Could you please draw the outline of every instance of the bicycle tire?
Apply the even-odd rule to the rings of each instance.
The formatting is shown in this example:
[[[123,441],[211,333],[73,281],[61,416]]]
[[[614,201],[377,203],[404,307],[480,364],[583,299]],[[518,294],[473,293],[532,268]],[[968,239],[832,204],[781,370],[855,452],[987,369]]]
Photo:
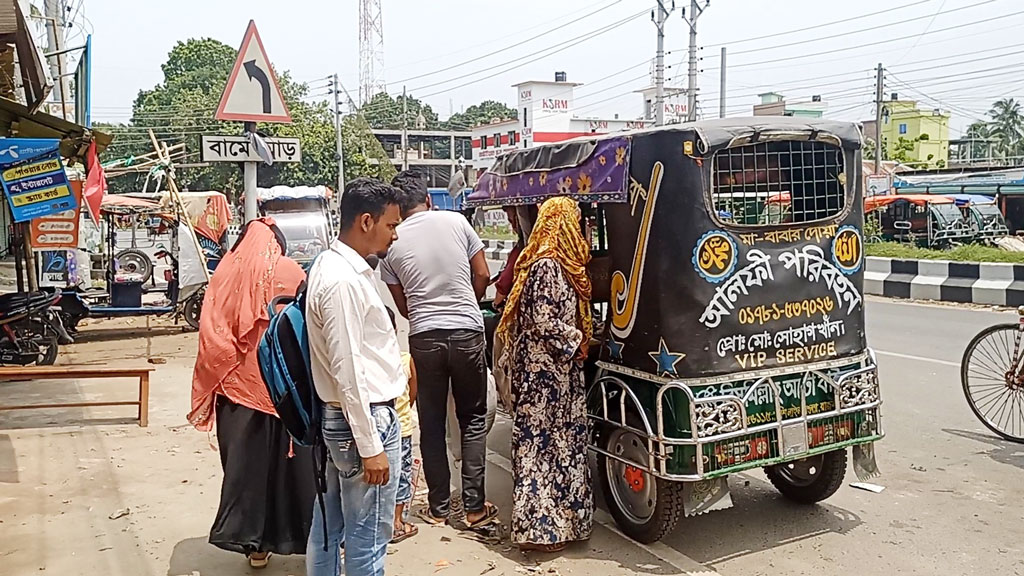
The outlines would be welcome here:
[[[988,327],[977,334],[970,342],[965,350],[961,363],[961,383],[968,405],[974,414],[988,429],[1002,438],[1017,443],[1024,443],[1024,426],[1018,431],[1014,429],[1007,431],[996,422],[992,421],[983,411],[971,389],[970,380],[970,369],[972,365],[972,360],[981,343],[993,335],[1000,332],[1012,332],[1024,334],[1018,324],[999,324]],[[1019,390],[1010,394],[1019,394],[1020,401],[1024,401],[1024,395]],[[997,366],[997,369],[1011,370],[1014,366],[1008,366],[1004,368]],[[1024,410],[1024,404],[1019,404],[1018,410]],[[987,359],[993,361],[992,357]]]

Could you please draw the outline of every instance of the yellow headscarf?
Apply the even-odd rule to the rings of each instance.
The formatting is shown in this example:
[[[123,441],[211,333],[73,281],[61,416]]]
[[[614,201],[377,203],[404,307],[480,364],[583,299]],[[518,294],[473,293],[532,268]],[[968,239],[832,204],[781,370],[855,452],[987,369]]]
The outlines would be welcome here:
[[[499,337],[506,338],[516,320],[523,290],[532,265],[539,260],[548,258],[560,264],[564,275],[578,296],[577,326],[583,334],[580,358],[585,358],[592,334],[591,295],[591,282],[586,269],[590,259],[590,246],[584,238],[579,225],[580,213],[577,204],[568,197],[556,197],[545,201],[540,207],[537,219],[526,246],[519,255],[515,268],[515,279],[513,287],[507,298],[505,309],[497,331]]]

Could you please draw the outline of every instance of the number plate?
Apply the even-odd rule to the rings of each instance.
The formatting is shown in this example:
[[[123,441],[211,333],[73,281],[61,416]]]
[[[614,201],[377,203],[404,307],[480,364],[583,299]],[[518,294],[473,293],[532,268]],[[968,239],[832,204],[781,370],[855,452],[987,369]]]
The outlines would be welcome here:
[[[808,452],[808,435],[806,423],[802,421],[797,423],[787,424],[782,427],[782,444],[783,452],[782,456],[788,457],[802,454]]]

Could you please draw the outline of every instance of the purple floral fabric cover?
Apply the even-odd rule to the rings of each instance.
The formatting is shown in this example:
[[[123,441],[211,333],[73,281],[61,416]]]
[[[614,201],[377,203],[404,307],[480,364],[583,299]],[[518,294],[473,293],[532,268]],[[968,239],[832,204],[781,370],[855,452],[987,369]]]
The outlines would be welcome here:
[[[551,197],[567,196],[581,202],[626,202],[628,198],[628,171],[630,151],[630,139],[626,137],[614,137],[598,140],[573,141],[559,146],[542,147],[511,152],[498,159],[492,169],[482,175],[468,198],[468,206],[499,206],[538,204]]]

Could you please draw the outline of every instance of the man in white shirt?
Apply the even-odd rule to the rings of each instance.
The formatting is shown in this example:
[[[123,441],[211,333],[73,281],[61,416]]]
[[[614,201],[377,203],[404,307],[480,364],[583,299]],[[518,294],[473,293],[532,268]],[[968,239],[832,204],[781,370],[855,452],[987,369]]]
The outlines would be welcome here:
[[[489,283],[489,271],[481,240],[467,221],[457,211],[431,211],[425,178],[408,171],[399,174],[392,183],[400,189],[403,221],[399,229],[401,236],[381,262],[381,277],[388,287],[399,310],[410,322],[409,348],[416,367],[419,386],[417,404],[420,423],[422,464],[428,488],[429,511],[425,518],[428,522],[441,523],[448,521],[451,504],[450,474],[446,437],[449,389],[453,397],[461,435],[462,477],[462,499],[468,527],[476,529],[494,521],[498,510],[485,499],[487,387],[486,347],[483,318],[479,305]]]
[[[308,275],[306,315],[313,381],[318,395],[324,403],[322,430],[330,458],[327,467],[326,518],[316,505],[307,550],[307,576],[336,576],[340,575],[339,546],[345,543],[345,574],[349,576],[383,576],[387,544],[391,540],[400,467],[400,426],[393,402],[405,391],[406,378],[402,368],[399,343],[387,311],[377,291],[368,257],[385,252],[397,237],[396,229],[400,219],[397,190],[374,179],[358,178],[349,183],[340,202],[340,236],[316,260]],[[327,552],[322,541],[324,521],[327,526]]]

